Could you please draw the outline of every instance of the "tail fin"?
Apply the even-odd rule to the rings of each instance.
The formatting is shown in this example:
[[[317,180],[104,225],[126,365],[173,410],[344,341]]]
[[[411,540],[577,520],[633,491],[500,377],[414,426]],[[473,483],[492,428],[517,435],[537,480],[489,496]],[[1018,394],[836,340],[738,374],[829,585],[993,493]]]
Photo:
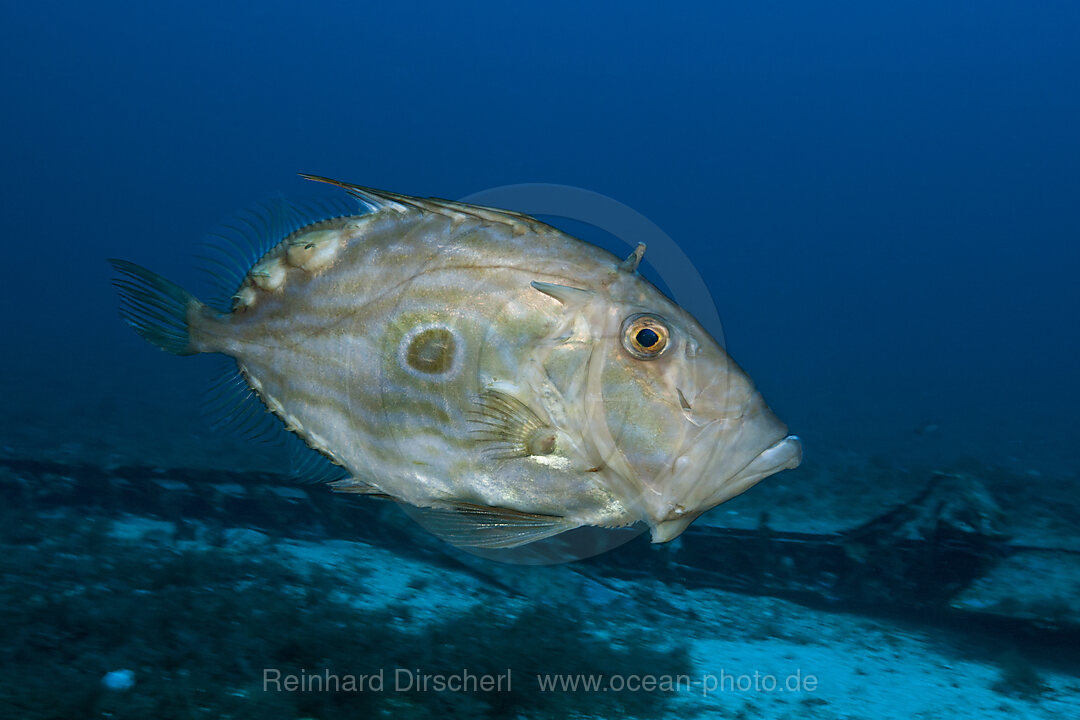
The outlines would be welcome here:
[[[166,351],[178,355],[194,354],[199,352],[192,346],[188,319],[193,308],[201,307],[202,303],[184,289],[159,275],[136,264],[118,259],[108,259],[118,275],[112,282],[121,295],[121,316],[144,339]]]

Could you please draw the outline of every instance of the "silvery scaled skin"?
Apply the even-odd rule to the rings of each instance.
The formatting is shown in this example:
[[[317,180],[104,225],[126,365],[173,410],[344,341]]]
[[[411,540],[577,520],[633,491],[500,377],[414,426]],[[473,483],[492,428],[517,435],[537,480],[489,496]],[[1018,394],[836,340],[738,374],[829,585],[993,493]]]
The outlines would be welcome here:
[[[644,521],[656,543],[675,539],[696,517],[777,471],[799,465],[802,447],[768,408],[746,374],[690,315],[636,273],[643,246],[625,261],[524,215],[445,201],[419,199],[342,184],[371,211],[312,223],[281,240],[254,265],[234,295],[232,312],[218,314],[166,280],[132,264],[115,260],[127,319],[145,338],[175,353],[214,352],[234,357],[246,382],[287,428],[353,476],[333,484],[338,491],[386,496],[419,509],[425,525],[454,544],[477,547],[514,547],[582,526],[620,527]]]

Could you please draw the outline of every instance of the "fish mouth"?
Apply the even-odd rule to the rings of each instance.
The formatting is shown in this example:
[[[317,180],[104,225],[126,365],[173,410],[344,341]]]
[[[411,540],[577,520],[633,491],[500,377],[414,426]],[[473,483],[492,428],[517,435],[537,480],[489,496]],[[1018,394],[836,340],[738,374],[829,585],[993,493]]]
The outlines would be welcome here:
[[[719,504],[741,493],[761,480],[782,470],[797,468],[802,462],[802,447],[800,439],[795,435],[788,435],[761,452],[749,463],[726,483],[716,503]]]
[[[742,493],[763,479],[782,470],[797,468],[802,459],[802,448],[800,439],[794,435],[786,435],[760,452],[738,471],[727,478],[692,511],[680,509],[661,520],[651,525],[652,542],[657,543],[666,542],[680,535],[692,521],[708,510]],[[701,480],[709,480],[706,476]]]

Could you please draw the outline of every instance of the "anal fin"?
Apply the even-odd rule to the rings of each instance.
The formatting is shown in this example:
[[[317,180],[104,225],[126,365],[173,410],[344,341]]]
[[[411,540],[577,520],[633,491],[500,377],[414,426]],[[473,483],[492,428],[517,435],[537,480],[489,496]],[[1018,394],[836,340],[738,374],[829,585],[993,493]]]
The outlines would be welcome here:
[[[288,448],[290,472],[291,477],[301,482],[316,484],[340,482],[346,481],[347,470],[334,462],[329,455],[322,450],[309,446],[301,436],[289,433],[293,436],[288,439]]]
[[[432,507],[407,506],[408,511],[429,531],[455,546],[496,549],[516,547],[547,538],[578,527],[579,523],[562,517],[517,511],[512,509],[465,503],[455,503],[451,505]]]

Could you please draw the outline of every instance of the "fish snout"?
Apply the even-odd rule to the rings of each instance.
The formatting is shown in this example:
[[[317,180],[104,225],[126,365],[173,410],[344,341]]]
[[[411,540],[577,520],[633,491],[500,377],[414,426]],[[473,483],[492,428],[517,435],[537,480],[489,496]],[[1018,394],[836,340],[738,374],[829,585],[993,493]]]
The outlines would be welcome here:
[[[646,510],[653,543],[668,542],[677,537],[700,515],[747,490],[765,478],[782,470],[796,468],[802,461],[802,447],[798,436],[784,434],[778,439],[771,440],[763,449],[747,452],[747,448],[736,445],[725,447],[725,428],[717,426],[696,446],[676,459],[667,493],[654,499],[655,503]]]

